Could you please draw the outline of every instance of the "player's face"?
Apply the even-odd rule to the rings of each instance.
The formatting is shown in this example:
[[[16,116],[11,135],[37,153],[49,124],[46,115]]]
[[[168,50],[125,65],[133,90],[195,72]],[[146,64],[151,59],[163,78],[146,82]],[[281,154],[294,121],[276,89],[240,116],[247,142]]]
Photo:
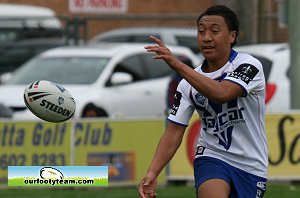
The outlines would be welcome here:
[[[198,44],[201,51],[204,57],[209,61],[214,61],[212,62],[223,60],[225,61],[224,64],[227,62],[229,54],[230,54],[231,46],[235,39],[236,34],[235,30],[230,32],[224,19],[222,16],[213,15],[209,16],[203,16],[198,24]]]

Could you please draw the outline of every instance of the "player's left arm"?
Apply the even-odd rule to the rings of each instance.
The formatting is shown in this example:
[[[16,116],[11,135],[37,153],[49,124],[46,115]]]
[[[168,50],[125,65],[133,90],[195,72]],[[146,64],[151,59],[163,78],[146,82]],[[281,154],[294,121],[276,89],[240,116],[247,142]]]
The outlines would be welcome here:
[[[146,46],[145,49],[150,52],[154,52],[158,54],[152,58],[157,59],[162,59],[166,61],[170,67],[178,73],[190,84],[199,92],[215,103],[223,104],[243,95],[245,90],[239,85],[230,81],[222,81],[220,82],[209,78],[195,71],[176,58],[168,48],[158,39],[154,37],[150,37],[159,45],[157,46]]]
[[[225,80],[220,81],[220,82],[209,78],[194,71],[195,70],[189,71],[187,71],[187,68],[183,67],[180,69],[183,70],[180,74],[183,75],[186,80],[199,92],[215,103],[221,104],[226,103],[236,98],[243,96],[245,93],[242,87],[239,85],[233,82]]]
[[[161,137],[156,149],[153,159],[149,167],[146,175],[138,185],[139,195],[142,198],[146,198],[149,194],[149,197],[155,197],[155,194],[157,182],[157,178],[159,174],[160,174],[162,170],[171,159],[174,155],[181,144],[185,129],[186,128],[182,126],[177,124],[172,123],[168,123],[167,127],[166,127],[165,131]]]

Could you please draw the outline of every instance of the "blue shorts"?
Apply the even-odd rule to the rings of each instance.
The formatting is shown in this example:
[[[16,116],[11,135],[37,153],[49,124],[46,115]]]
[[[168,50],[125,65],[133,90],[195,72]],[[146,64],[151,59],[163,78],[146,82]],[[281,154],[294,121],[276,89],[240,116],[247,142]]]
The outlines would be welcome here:
[[[267,179],[246,172],[242,170],[232,166],[226,163],[221,160],[215,158],[203,156],[198,158],[194,160],[194,172],[196,192],[197,192],[200,185],[207,180],[212,179],[221,179],[227,182],[231,186],[230,198],[240,197],[247,198],[262,198],[265,192]]]

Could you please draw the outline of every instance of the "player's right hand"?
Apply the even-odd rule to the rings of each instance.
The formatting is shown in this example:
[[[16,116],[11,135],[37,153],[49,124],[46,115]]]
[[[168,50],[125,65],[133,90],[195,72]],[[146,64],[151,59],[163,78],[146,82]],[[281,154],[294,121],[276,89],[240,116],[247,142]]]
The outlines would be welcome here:
[[[156,198],[157,195],[155,191],[156,191],[157,182],[156,175],[152,173],[147,173],[147,175],[143,178],[139,184],[138,189],[140,198]]]

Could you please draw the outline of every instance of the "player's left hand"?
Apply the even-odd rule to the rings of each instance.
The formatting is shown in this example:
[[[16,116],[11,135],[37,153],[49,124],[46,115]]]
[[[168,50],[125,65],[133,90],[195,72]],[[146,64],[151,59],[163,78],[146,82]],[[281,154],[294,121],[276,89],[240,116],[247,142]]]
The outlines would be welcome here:
[[[172,68],[176,70],[177,70],[180,65],[181,61],[177,59],[178,58],[174,55],[172,53],[169,48],[167,48],[163,42],[159,39],[153,36],[150,36],[150,39],[154,41],[158,45],[146,46],[145,45],[145,49],[149,52],[153,52],[157,54],[157,55],[152,58],[157,59],[161,59],[165,60],[168,65]]]
[[[147,173],[147,174],[142,180],[139,184],[138,188],[139,192],[139,194],[140,198],[156,198],[157,196],[156,192],[157,180],[155,175],[151,173]]]

